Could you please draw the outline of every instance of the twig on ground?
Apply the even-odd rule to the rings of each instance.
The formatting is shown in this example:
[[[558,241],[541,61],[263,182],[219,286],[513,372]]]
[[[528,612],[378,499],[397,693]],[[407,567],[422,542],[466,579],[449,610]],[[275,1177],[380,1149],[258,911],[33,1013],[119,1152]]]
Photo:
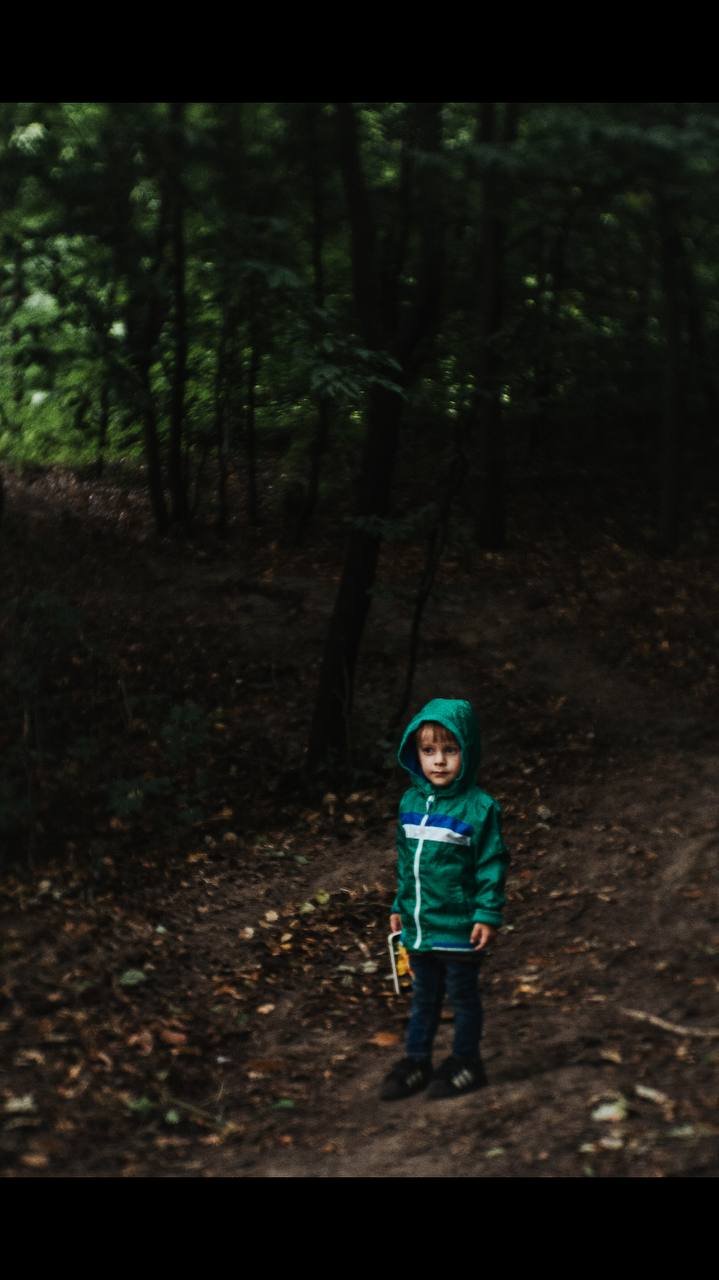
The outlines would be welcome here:
[[[657,1016],[642,1011],[621,1007],[620,1012],[628,1016],[648,1023],[678,1035],[701,1038],[719,1038],[719,1029],[710,1028],[704,1029],[684,1026],[670,1022]]]

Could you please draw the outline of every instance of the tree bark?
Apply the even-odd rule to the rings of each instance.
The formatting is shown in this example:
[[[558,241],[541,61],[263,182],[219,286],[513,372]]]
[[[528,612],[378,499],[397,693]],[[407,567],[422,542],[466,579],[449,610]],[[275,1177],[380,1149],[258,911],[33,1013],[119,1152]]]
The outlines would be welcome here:
[[[308,766],[311,771],[321,764],[346,765],[351,759],[350,725],[357,655],[370,604],[381,544],[377,532],[357,524],[350,533],[341,580],[326,636],[320,680],[310,735]],[[358,488],[357,520],[383,518],[387,514],[403,404],[398,396],[381,388],[375,388],[370,397],[364,453]]]
[[[478,457],[480,470],[475,525],[475,537],[480,546],[490,549],[502,549],[506,542],[505,443],[502,420],[501,394],[502,354],[497,343],[502,321],[504,255],[506,236],[506,202],[504,181],[493,175],[484,180],[484,207],[482,221],[482,293],[479,317],[479,345],[474,413],[478,428]],[[502,130],[497,123],[496,103],[482,103],[479,124],[480,141],[510,146],[516,137],[519,103],[506,103]]]
[[[169,175],[170,234],[172,257],[172,279],[174,318],[174,357],[171,386],[170,431],[168,469],[172,522],[187,530],[190,520],[186,470],[183,458],[184,413],[188,347],[185,281],[186,261],[184,215],[184,195],[182,178],[185,148],[184,127],[184,102],[170,103]]]
[[[357,486],[354,526],[349,535],[342,576],[328,630],[310,736],[307,764],[311,772],[324,764],[334,768],[348,765],[351,760],[350,726],[358,651],[371,600],[381,545],[381,525],[388,513],[403,404],[402,395],[374,384],[368,396],[365,442]],[[400,265],[406,251],[406,237],[389,234],[379,242],[361,163],[357,121],[351,103],[337,103],[337,111],[342,169],[350,221],[354,298],[365,341],[371,350],[392,352],[406,373],[422,339],[433,330],[439,305],[444,224],[439,214],[443,192],[441,180],[431,165],[420,166],[414,178],[414,212],[421,242],[414,303],[403,316],[399,305]],[[425,152],[439,152],[441,128],[441,104],[437,103],[412,104],[409,129]],[[403,179],[398,188],[399,203],[407,199],[408,170],[403,164]]]
[[[318,122],[318,103],[305,103],[306,150],[311,181],[312,213],[312,248],[314,299],[316,311],[321,313],[325,300],[324,267],[324,188],[321,155],[317,134]],[[326,395],[320,394],[316,398],[317,420],[309,452],[309,465],[305,495],[295,531],[295,541],[298,546],[303,542],[316,510],[319,488],[319,480],[322,463],[329,439],[330,419],[330,405]],[[315,337],[319,337],[319,325],[315,323]]]
[[[257,485],[255,412],[256,408],[256,385],[261,363],[261,356],[258,333],[253,319],[251,326],[251,354],[248,372],[247,391],[247,403],[245,419],[245,436],[246,452],[248,520],[253,527],[258,525],[258,500]]]
[[[215,433],[218,461],[218,474],[217,497],[218,506],[217,521],[217,530],[220,537],[225,538],[227,534],[228,514],[227,491],[229,445],[227,423],[227,357],[229,341],[230,314],[227,297],[221,299],[222,320],[218,344],[215,380]]]
[[[665,370],[664,414],[662,428],[659,486],[660,494],[660,546],[665,553],[670,553],[676,549],[679,539],[683,455],[682,436],[685,409],[684,400],[684,381],[682,365],[682,330],[680,277],[683,252],[681,237],[665,202],[660,197],[658,206],[663,291],[664,295],[664,318],[667,356]]]

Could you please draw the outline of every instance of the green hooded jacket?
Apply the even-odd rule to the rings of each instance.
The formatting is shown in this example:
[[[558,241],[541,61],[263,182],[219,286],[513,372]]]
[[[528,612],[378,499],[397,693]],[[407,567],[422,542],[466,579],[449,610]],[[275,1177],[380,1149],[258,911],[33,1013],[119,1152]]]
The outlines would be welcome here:
[[[473,952],[469,937],[476,921],[501,926],[507,856],[501,833],[500,807],[475,781],[480,759],[480,727],[470,702],[458,699],[435,699],[426,704],[406,727],[397,757],[412,779],[401,799],[397,832],[397,894],[391,909],[402,917],[402,941],[410,950]],[[456,737],[463,755],[459,776],[447,786],[435,787],[423,774],[416,747],[415,732],[426,721],[438,722]]]

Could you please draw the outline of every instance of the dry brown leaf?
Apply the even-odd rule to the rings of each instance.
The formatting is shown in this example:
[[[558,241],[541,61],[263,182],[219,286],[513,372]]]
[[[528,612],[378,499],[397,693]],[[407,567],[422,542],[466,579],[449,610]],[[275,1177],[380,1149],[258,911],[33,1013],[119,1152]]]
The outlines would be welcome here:
[[[27,1152],[21,1158],[21,1163],[30,1168],[45,1168],[49,1163],[48,1156],[42,1153],[36,1152]]]
[[[182,1045],[186,1044],[188,1038],[186,1034],[182,1032],[173,1030],[169,1028],[164,1027],[159,1030],[159,1038],[163,1043],[174,1046]]]
[[[270,1013],[275,1010],[275,1005],[271,1003],[267,1003],[260,1006],[256,1010],[259,1014],[266,1015]]]
[[[154,1045],[154,1041],[152,1033],[148,1028],[143,1030],[130,1036],[127,1041],[128,1047],[137,1047],[142,1056],[147,1056],[153,1052]]]
[[[396,1045],[400,1042],[400,1038],[397,1033],[387,1032],[379,1032],[369,1039],[368,1043],[373,1044],[379,1047],[391,1047]]]

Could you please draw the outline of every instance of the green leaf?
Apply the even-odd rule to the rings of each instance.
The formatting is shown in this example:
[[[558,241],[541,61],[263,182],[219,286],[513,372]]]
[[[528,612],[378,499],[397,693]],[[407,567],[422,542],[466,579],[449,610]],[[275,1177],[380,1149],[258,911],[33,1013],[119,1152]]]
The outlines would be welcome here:
[[[155,1109],[155,1105],[151,1099],[144,1095],[129,1101],[127,1105],[130,1111],[140,1114],[147,1114]]]
[[[273,1105],[273,1109],[278,1109],[285,1110],[294,1109],[296,1105],[293,1099],[286,1098],[280,1098]]]
[[[591,1117],[594,1121],[601,1122],[619,1122],[626,1118],[628,1109],[626,1100],[622,1095],[613,1100],[602,1103],[592,1111]]]
[[[164,1119],[169,1124],[176,1125],[180,1123],[181,1119],[181,1115],[177,1109],[172,1108],[165,1113]]]
[[[119,980],[119,984],[124,987],[133,987],[139,985],[147,980],[147,976],[142,970],[136,969],[128,969],[123,974]]]

